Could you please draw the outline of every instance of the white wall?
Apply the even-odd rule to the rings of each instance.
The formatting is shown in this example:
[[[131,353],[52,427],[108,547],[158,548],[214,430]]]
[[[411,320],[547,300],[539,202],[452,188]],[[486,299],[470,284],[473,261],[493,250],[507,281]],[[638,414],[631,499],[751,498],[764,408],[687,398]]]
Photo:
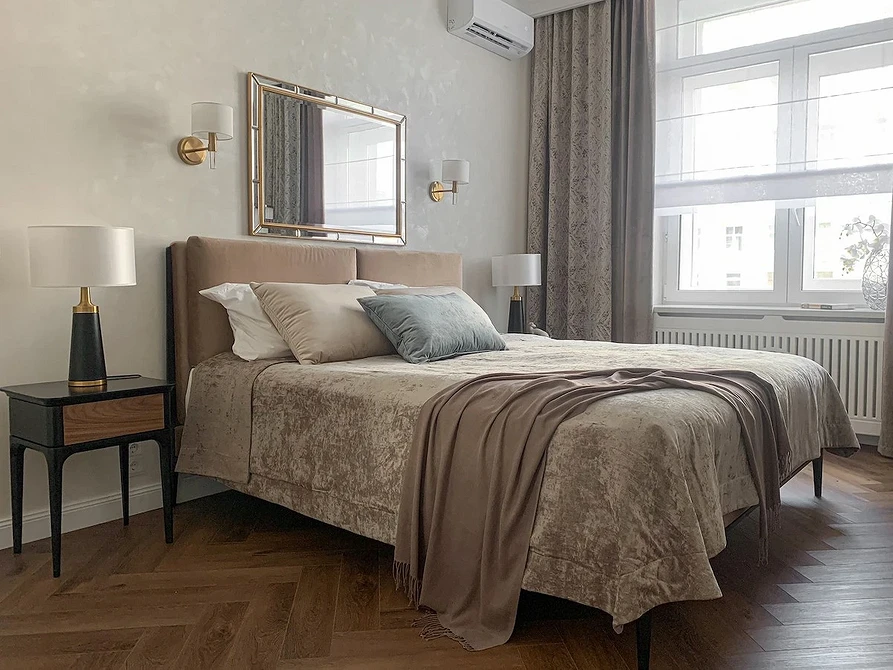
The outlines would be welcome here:
[[[421,250],[460,251],[465,257],[467,290],[504,326],[508,294],[490,288],[490,255],[523,252],[525,240],[529,63],[507,61],[448,34],[445,29],[446,0],[209,0],[130,2],[115,0],[35,0],[6,4],[0,26],[0,385],[66,378],[71,305],[77,301],[76,290],[29,288],[25,229],[28,225],[98,223],[135,227],[139,285],[131,288],[95,290],[93,299],[101,306],[108,372],[164,376],[164,295],[163,250],[169,242],[192,235],[238,237],[247,231],[247,154],[243,121],[237,124],[237,140],[221,145],[217,171],[183,165],[175,156],[176,141],[190,130],[190,102],[210,99],[235,106],[238,120],[246,114],[246,72],[254,71],[402,112],[408,116],[408,247]],[[118,491],[117,459],[113,450],[73,456],[65,466],[65,503],[103,497]],[[430,159],[457,156],[471,161],[472,179],[457,205],[431,203],[426,195]],[[47,509],[46,469],[39,454],[27,453],[24,512]],[[0,456],[0,546],[8,545],[9,492],[8,457]],[[147,475],[133,482],[134,488],[157,482],[156,451],[151,449]],[[8,433],[7,403],[1,401],[0,434]]]

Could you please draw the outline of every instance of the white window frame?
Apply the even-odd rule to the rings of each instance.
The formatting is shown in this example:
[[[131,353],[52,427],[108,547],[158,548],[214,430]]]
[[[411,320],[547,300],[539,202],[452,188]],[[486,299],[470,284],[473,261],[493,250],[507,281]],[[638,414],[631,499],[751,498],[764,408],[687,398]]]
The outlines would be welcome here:
[[[808,112],[807,103],[785,104],[808,99],[810,56],[855,47],[868,47],[877,43],[879,49],[893,50],[893,18],[862,25],[857,25],[740,48],[732,51],[679,58],[677,50],[658,70],[662,89],[669,92],[668,99],[658,100],[659,118],[679,118],[688,104],[685,79],[714,75],[719,83],[734,70],[778,62],[779,108],[777,172],[801,171],[806,160],[816,157],[812,129],[807,128]],[[659,304],[740,304],[763,305],[799,304],[803,302],[848,302],[864,305],[859,280],[814,280],[828,282],[828,290],[803,290],[804,255],[808,241],[815,238],[804,229],[808,222],[804,208],[813,203],[802,202],[777,209],[776,218],[774,266],[774,288],[770,291],[704,291],[679,289],[681,265],[681,215],[676,213],[656,218],[656,231],[664,241],[658,253],[661,267],[654,268],[661,273]],[[684,146],[683,132],[670,132],[669,159],[683,182],[693,180],[692,164]],[[857,71],[865,68],[847,66],[847,56],[842,55],[842,60],[829,71],[838,72]],[[717,4],[740,8],[737,0],[718,0]],[[658,190],[662,183],[659,170]],[[677,32],[676,39],[686,37]]]

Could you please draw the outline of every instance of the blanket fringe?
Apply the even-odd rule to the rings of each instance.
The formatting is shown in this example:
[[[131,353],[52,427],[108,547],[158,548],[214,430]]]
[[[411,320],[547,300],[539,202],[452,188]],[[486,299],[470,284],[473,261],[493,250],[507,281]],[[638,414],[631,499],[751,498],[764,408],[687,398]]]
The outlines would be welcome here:
[[[420,629],[420,637],[426,640],[430,640],[445,637],[457,642],[467,651],[474,651],[465,638],[456,634],[441,624],[437,613],[430,609],[419,605],[422,584],[420,579],[412,576],[409,563],[394,561],[393,568],[393,575],[397,589],[403,592],[409,599],[412,605],[422,612],[422,616],[412,622],[412,627]]]
[[[412,627],[417,628],[421,628],[420,637],[426,640],[432,640],[443,637],[450,639],[457,642],[467,651],[475,651],[463,637],[456,634],[442,625],[436,612],[428,610],[421,617],[412,623]]]
[[[403,592],[411,602],[412,606],[417,608],[419,604],[422,584],[420,579],[412,576],[409,563],[394,561],[392,571],[397,590]]]

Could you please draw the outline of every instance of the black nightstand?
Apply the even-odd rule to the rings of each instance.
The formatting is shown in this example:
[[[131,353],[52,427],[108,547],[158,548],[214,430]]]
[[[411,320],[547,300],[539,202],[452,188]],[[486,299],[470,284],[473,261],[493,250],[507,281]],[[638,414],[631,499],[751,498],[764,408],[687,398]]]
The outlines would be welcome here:
[[[72,390],[65,381],[13,386],[0,389],[9,396],[11,493],[12,501],[13,548],[15,555],[22,552],[22,536],[24,453],[28,448],[41,452],[46,457],[48,473],[54,578],[60,575],[61,553],[62,475],[64,462],[71,454],[118,446],[120,465],[124,525],[129,523],[129,442],[153,440],[159,445],[165,538],[167,543],[173,542],[172,477],[174,462],[173,385],[161,380],[139,377],[126,379],[110,379],[103,390]]]

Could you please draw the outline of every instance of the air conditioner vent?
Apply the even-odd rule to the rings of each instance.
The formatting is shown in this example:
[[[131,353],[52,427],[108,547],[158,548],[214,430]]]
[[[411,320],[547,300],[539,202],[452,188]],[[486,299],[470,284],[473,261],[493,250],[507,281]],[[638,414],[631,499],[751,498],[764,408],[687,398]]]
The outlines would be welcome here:
[[[493,44],[507,50],[516,45],[514,41],[494,31],[490,30],[478,23],[474,23],[466,29],[468,33],[472,34]]]

